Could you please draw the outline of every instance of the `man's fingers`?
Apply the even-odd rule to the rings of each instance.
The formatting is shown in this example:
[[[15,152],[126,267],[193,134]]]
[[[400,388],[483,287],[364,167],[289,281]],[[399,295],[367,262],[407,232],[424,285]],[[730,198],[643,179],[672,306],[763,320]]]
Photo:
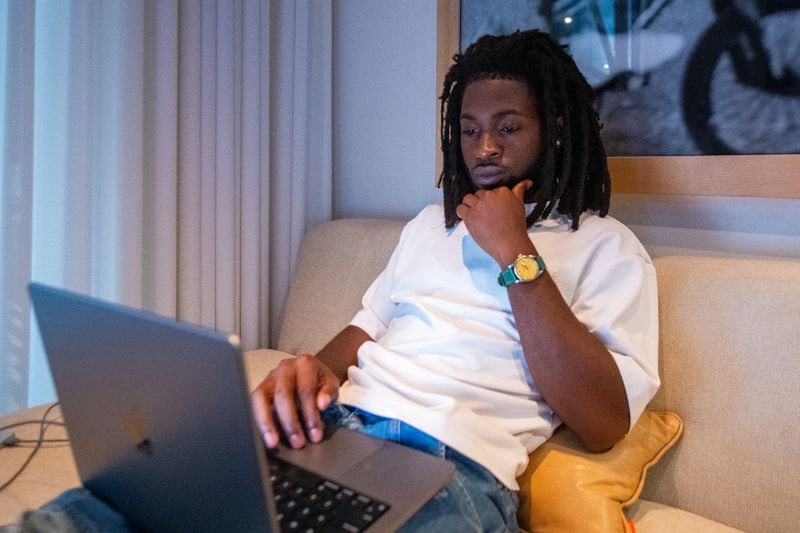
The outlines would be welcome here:
[[[269,448],[274,448],[279,443],[279,436],[272,415],[271,405],[272,403],[271,393],[269,390],[269,386],[265,380],[251,395],[251,401],[253,413],[256,423],[265,445]]]
[[[328,368],[312,355],[302,355],[295,358],[283,359],[251,395],[252,408],[257,425],[266,445],[271,448],[279,444],[281,429],[292,448],[299,448],[305,445],[307,441],[318,442],[323,438],[323,424],[320,413],[338,397],[339,380]]]
[[[295,398],[296,390],[296,376],[294,367],[292,363],[281,363],[283,368],[279,378],[276,381],[275,393],[273,399],[274,407],[280,421],[283,430],[290,444],[294,448],[300,448],[305,445],[306,440],[304,432],[299,420]]]
[[[314,357],[310,355],[304,355],[298,357],[296,361],[297,377],[297,395],[300,401],[300,408],[302,412],[306,433],[309,439],[313,442],[318,442],[322,440],[323,432],[323,425],[320,415],[320,410],[317,405],[317,394],[319,386],[319,368]]]
[[[512,191],[517,198],[524,202],[525,193],[534,183],[530,180],[523,180],[515,185],[512,189]]]
[[[320,388],[316,398],[317,406],[320,411],[324,411],[326,409],[337,399],[339,384],[337,379],[333,375],[328,375],[328,377]]]
[[[469,207],[470,207],[480,198],[476,195],[481,193],[483,191],[478,191],[474,194],[469,193],[464,196],[461,203]]]

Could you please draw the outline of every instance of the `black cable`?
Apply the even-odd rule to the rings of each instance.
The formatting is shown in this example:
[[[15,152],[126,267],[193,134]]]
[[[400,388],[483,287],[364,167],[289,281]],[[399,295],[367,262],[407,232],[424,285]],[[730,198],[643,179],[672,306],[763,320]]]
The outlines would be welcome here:
[[[42,423],[42,419],[37,419],[35,420],[27,420],[14,423],[3,426],[0,426],[0,431],[9,429],[25,425],[38,424]],[[53,420],[48,422],[47,421],[47,425],[66,426],[63,422]]]
[[[60,402],[56,402],[49,406],[38,423],[40,424],[39,436],[34,447],[29,455],[18,470],[5,482],[0,487],[0,493],[13,483],[22,473],[35,456],[45,440],[44,434],[50,424],[63,425],[63,423],[54,421],[48,421],[47,418],[50,413]],[[0,429],[6,429],[17,426],[36,422],[26,421],[5,426]]]
[[[65,443],[71,440],[67,438],[61,439],[22,439],[14,438],[12,442],[9,446],[16,446],[22,444],[30,444],[41,443],[45,444],[54,443]]]

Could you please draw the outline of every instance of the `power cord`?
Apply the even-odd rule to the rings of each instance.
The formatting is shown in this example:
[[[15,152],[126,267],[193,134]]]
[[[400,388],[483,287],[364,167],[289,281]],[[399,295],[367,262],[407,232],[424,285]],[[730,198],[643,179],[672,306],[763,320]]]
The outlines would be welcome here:
[[[0,448],[5,447],[17,446],[22,443],[30,443],[34,444],[30,454],[17,471],[5,482],[0,487],[0,493],[13,483],[22,473],[37,453],[44,443],[64,442],[68,442],[69,439],[45,439],[44,435],[47,429],[51,425],[65,426],[63,422],[52,420],[48,422],[47,418],[52,410],[59,405],[59,402],[55,402],[48,408],[39,420],[28,420],[15,423],[0,427],[0,437],[4,437],[0,441]],[[13,432],[7,431],[13,428],[31,424],[39,424],[39,435],[38,439],[18,439]]]

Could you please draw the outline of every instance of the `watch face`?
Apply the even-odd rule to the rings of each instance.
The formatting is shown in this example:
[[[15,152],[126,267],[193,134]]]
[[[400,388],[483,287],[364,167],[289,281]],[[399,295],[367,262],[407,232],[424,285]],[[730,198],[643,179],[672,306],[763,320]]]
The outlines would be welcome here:
[[[532,257],[528,256],[522,256],[515,261],[514,268],[516,274],[520,281],[531,281],[537,277],[539,269],[538,265]]]

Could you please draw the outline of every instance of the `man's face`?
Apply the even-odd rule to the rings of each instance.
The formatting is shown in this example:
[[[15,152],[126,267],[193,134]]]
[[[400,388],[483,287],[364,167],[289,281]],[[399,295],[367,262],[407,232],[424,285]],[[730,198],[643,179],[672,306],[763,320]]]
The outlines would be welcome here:
[[[488,79],[471,82],[466,88],[463,97],[460,119],[461,132],[460,139],[463,160],[473,182],[480,189],[491,189],[501,186],[512,186],[526,178],[532,178],[540,148],[540,134],[538,110],[533,96],[524,82],[505,79]]]

